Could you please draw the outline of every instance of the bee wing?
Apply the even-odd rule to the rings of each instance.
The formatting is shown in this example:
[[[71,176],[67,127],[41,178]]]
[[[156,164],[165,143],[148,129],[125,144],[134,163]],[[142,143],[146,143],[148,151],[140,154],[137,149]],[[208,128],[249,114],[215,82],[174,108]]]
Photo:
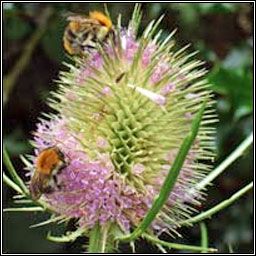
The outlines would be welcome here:
[[[38,172],[35,172],[32,177],[29,189],[31,196],[34,200],[35,200],[39,199],[42,193],[40,187],[40,177]]]
[[[35,200],[39,199],[40,197],[43,193],[47,193],[51,191],[50,180],[51,182],[51,176],[39,173],[40,172],[36,171],[35,172],[31,180],[30,186],[29,190],[30,190],[31,197]]]
[[[82,18],[89,17],[87,15],[79,14],[74,12],[68,11],[64,12],[60,15],[64,18],[67,19],[70,17],[82,17],[80,18],[84,17]]]
[[[87,16],[85,15],[72,13],[70,14],[66,17],[67,21],[71,21],[82,22],[83,20],[87,20],[90,19],[89,16]]]

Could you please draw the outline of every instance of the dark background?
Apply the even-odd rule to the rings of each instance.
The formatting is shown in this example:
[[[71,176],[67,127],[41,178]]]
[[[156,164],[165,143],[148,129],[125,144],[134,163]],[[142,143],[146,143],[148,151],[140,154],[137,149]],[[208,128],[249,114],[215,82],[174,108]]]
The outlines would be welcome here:
[[[216,165],[224,159],[243,140],[249,135],[253,127],[253,23],[253,3],[145,3],[142,4],[143,16],[141,29],[145,28],[150,20],[158,18],[161,14],[165,13],[165,17],[160,26],[164,31],[164,37],[174,29],[179,28],[175,38],[179,47],[192,43],[191,51],[195,49],[200,51],[197,57],[206,61],[206,67],[210,70],[208,77],[212,84],[212,89],[216,92],[217,110],[219,117],[216,140],[217,150],[217,158]],[[63,14],[68,11],[81,12],[87,13],[95,9],[103,10],[103,3],[3,3],[3,71],[4,79],[3,134],[4,142],[18,171],[23,169],[19,155],[32,152],[28,141],[35,126],[39,113],[49,111],[45,101],[51,91],[56,89],[56,84],[52,81],[57,78],[59,70],[64,70],[63,61],[69,61],[62,48],[62,35],[66,24]],[[56,231],[64,227],[51,225],[39,228],[29,229],[30,225],[46,219],[47,214],[41,213],[3,213],[3,253],[71,253],[80,252],[87,239],[82,238],[71,244],[56,244],[46,240],[45,237],[49,229]],[[235,203],[206,222],[209,235],[209,246],[218,248],[220,253],[253,253],[253,197],[251,191]],[[201,210],[206,209],[227,198],[248,183],[253,179],[253,154],[252,147],[246,153],[220,176],[208,190],[209,194]],[[115,24],[118,13],[122,13],[122,22],[125,26],[130,18],[134,7],[134,3],[109,3],[108,7]],[[200,229],[198,224],[192,228],[180,230],[185,238],[172,241],[182,243],[200,245]],[[11,189],[4,185],[3,190],[3,208],[17,206],[12,203],[12,197],[15,193]],[[137,251],[143,253],[157,252],[156,248],[143,241],[139,241]],[[120,252],[130,252],[129,246],[120,246]]]

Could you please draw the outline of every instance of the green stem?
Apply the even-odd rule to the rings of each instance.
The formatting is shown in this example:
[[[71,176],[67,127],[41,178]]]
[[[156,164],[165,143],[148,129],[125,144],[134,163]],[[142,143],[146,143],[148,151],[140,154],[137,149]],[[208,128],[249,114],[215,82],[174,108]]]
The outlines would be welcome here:
[[[207,176],[199,183],[197,184],[195,189],[197,190],[201,190],[210,183],[219,175],[230,165],[237,159],[242,156],[245,150],[252,144],[253,140],[253,134],[251,133],[232,153],[217,167]]]
[[[34,228],[46,225],[57,222],[62,222],[60,221],[66,220],[66,221],[70,219],[71,218],[68,218],[62,215],[57,215],[59,216],[48,219],[47,220],[36,224],[30,225],[30,228]]]
[[[20,194],[24,193],[23,192],[17,184],[15,183],[3,172],[3,180],[6,184],[12,188],[17,192]]]
[[[4,145],[3,146],[3,160],[5,165],[11,176],[13,180],[19,187],[25,195],[29,195],[27,187],[25,185],[22,180],[17,173],[11,161]]]
[[[228,199],[223,201],[210,209],[195,216],[189,219],[180,222],[177,224],[184,225],[190,225],[190,224],[198,222],[210,217],[214,214],[227,207],[230,205],[251,189],[253,188],[253,182],[252,182],[247,185],[234,194]]]
[[[102,238],[101,229],[99,224],[96,224],[91,231],[89,239],[89,245],[87,253],[104,253],[102,249]]]
[[[23,207],[21,208],[9,208],[3,209],[3,212],[25,212],[40,211],[44,211],[46,210],[41,207]]]
[[[68,232],[67,234],[60,237],[52,236],[50,232],[49,233],[48,231],[47,238],[49,241],[61,243],[66,242],[71,242],[75,241],[78,237],[82,235],[85,231],[83,228],[80,228],[75,231],[73,232]]]
[[[201,108],[199,112],[195,118],[192,123],[191,130],[187,137],[185,138],[172,166],[167,176],[159,194],[154,202],[152,206],[143,220],[140,224],[131,234],[118,238],[119,240],[123,240],[130,241],[134,240],[144,232],[145,232],[148,227],[152,222],[165,203],[171,193],[173,189],[177,179],[180,171],[192,144],[198,132],[200,125],[201,120],[205,109],[206,103],[204,103]]]
[[[200,251],[203,253],[207,253],[208,252],[207,247],[208,249],[208,235],[207,228],[205,224],[206,223],[201,222],[200,224],[201,234],[201,247],[204,248]]]
[[[187,245],[183,244],[171,243],[164,241],[163,241],[152,236],[148,234],[144,233],[143,236],[144,237],[148,240],[154,243],[160,244],[170,249],[187,250],[198,251],[202,251],[204,249],[207,251],[205,252],[216,252],[217,250],[218,249],[210,248],[202,248],[204,247],[199,246]]]
[[[228,243],[228,247],[229,253],[234,253],[234,251],[231,243]]]

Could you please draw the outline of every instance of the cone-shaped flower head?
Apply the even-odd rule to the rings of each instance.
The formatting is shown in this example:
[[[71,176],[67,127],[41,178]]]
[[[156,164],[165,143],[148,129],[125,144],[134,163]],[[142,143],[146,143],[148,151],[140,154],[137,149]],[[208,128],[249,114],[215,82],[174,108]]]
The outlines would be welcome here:
[[[58,92],[54,93],[49,104],[58,114],[50,115],[38,123],[34,139],[35,150],[34,161],[40,152],[49,147],[57,147],[64,156],[66,165],[57,175],[58,186],[54,190],[42,195],[41,200],[45,201],[54,213],[67,219],[76,218],[79,226],[88,231],[97,224],[103,227],[110,224],[126,234],[139,225],[158,194],[185,136],[189,133],[194,115],[198,112],[203,101],[208,101],[197,139],[190,150],[171,195],[150,228],[154,233],[176,230],[178,221],[188,218],[193,210],[193,205],[198,204],[202,196],[194,187],[211,168],[205,163],[213,158],[213,150],[212,135],[215,130],[207,125],[214,121],[215,116],[211,107],[212,103],[207,81],[201,78],[207,72],[201,68],[202,62],[191,58],[194,54],[185,53],[186,47],[174,52],[173,33],[165,39],[161,40],[161,32],[156,33],[160,21],[150,23],[140,37],[137,34],[140,16],[137,9],[128,27],[115,26],[113,34],[103,43],[99,43],[96,49],[88,50],[86,58],[74,58],[75,64],[68,64],[69,71],[61,73]]]

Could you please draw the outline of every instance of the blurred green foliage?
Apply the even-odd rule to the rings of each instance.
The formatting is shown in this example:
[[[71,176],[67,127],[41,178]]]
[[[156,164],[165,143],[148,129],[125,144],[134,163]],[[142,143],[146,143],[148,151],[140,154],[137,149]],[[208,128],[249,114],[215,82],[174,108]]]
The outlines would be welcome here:
[[[246,71],[244,68],[240,67],[236,69],[229,69],[222,67],[217,66],[211,73],[208,77],[212,85],[212,90],[219,94],[227,97],[227,103],[229,106],[230,115],[232,115],[236,121],[245,116],[252,114],[253,110],[253,99],[252,95],[253,89],[253,75],[251,71]]]
[[[24,22],[21,18],[17,16],[13,16],[13,17],[8,19],[6,24],[5,25],[9,28],[3,31],[6,33],[3,35],[12,40],[19,40],[23,38],[30,33],[32,29],[28,23]]]
[[[63,19],[61,23],[59,15],[52,18],[54,19],[49,25],[47,33],[42,39],[41,43],[44,50],[47,55],[51,59],[54,61],[58,62],[62,60],[63,58],[63,51],[62,47],[59,46],[62,45],[62,40],[63,32],[65,28],[65,23]]]
[[[217,111],[219,118],[216,137],[217,153],[217,163],[221,161],[252,131],[253,121],[253,3],[142,3],[143,15],[141,30],[152,20],[165,13],[165,17],[161,25],[164,37],[174,29],[179,28],[176,37],[178,48],[191,43],[191,50],[201,50],[197,57],[206,61],[206,66],[209,70],[208,77],[215,95]],[[53,14],[48,21],[47,30],[36,46],[31,60],[22,74],[18,78],[4,107],[3,118],[3,132],[4,140],[18,170],[22,170],[22,165],[19,159],[19,154],[30,153],[31,149],[28,143],[40,113],[50,111],[45,102],[50,90],[55,90],[56,86],[52,81],[57,78],[59,71],[65,68],[61,63],[68,60],[62,48],[62,36],[66,22],[63,15],[69,11],[87,13],[91,10],[96,9],[104,10],[103,3],[3,3],[3,75],[9,74],[27,43],[28,38],[34,33],[40,22],[40,14],[44,8],[48,7],[52,8]],[[226,210],[207,222],[210,246],[217,247],[221,253],[227,253],[232,250],[236,253],[251,253],[253,249],[252,223],[253,209],[253,197],[248,195]],[[64,245],[54,244],[45,240],[48,227],[31,230],[27,227],[43,218],[42,214],[21,214],[5,213],[4,218],[4,239],[3,250],[7,253],[44,253],[48,252],[57,253],[69,253],[80,252],[84,241],[80,240],[72,244]],[[239,161],[234,164],[220,177],[214,182],[215,186],[209,188],[209,195],[203,210],[225,199],[253,178],[253,151],[249,150]],[[127,24],[133,10],[134,4],[130,3],[109,3],[108,8],[115,22],[119,13],[122,13],[122,24]],[[199,225],[192,228],[183,230],[184,238],[174,241],[191,244],[200,244]],[[9,207],[13,205],[12,200],[13,191],[4,186],[4,207]],[[150,247],[144,242],[138,244],[138,252],[156,252],[156,248]],[[126,246],[121,246],[122,253],[130,251]]]

